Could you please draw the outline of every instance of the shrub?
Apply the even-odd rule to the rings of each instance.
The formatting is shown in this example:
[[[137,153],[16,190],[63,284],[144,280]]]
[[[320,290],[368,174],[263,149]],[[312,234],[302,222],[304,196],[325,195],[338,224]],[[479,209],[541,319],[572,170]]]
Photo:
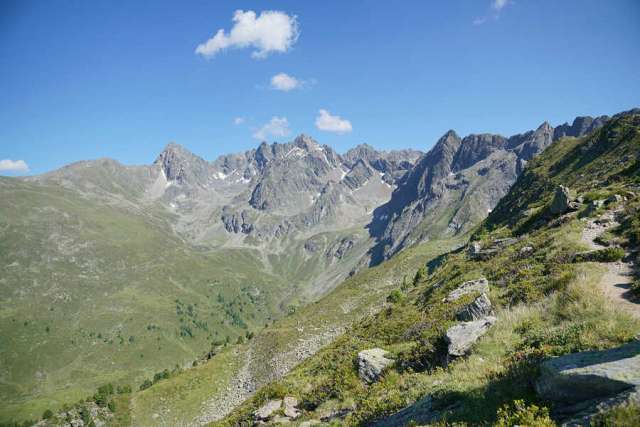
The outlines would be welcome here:
[[[403,295],[401,291],[397,289],[393,291],[388,295],[387,300],[387,301],[393,303],[397,303],[403,299]]]
[[[45,419],[51,419],[53,416],[53,412],[49,409],[48,409],[44,411],[42,418]]]
[[[640,279],[637,279],[631,284],[630,289],[631,293],[636,297],[640,297]]]
[[[549,416],[549,410],[545,407],[539,407],[535,405],[526,405],[523,400],[515,400],[512,404],[504,406],[498,409],[496,426],[501,427],[509,427],[517,425],[532,427],[553,427],[556,425]]]
[[[98,389],[98,393],[103,395],[108,396],[114,394],[114,389],[113,385],[109,383],[109,384],[104,385],[99,387]]]
[[[640,407],[636,404],[629,404],[627,405],[621,405],[603,413],[596,415],[592,421],[590,426],[597,427],[631,427],[640,425]]]
[[[620,260],[624,257],[625,253],[623,249],[619,247],[609,247],[604,249],[582,253],[576,254],[574,258],[574,262],[615,262]]]
[[[153,384],[149,379],[145,379],[145,381],[141,384],[139,388],[141,391],[146,389],[152,386]]]

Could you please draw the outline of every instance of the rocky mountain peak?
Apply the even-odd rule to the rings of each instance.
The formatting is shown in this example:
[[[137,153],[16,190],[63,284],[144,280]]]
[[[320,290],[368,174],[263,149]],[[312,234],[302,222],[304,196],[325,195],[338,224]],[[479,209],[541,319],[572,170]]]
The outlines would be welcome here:
[[[174,142],[170,142],[164,149],[155,160],[154,165],[159,165],[164,173],[167,181],[182,184],[192,184],[205,183],[208,177],[210,166],[208,162],[192,153],[184,147]]]
[[[322,150],[322,146],[316,141],[311,137],[305,134],[301,134],[295,138],[294,142],[295,146],[296,146],[310,152],[313,151],[318,151]]]

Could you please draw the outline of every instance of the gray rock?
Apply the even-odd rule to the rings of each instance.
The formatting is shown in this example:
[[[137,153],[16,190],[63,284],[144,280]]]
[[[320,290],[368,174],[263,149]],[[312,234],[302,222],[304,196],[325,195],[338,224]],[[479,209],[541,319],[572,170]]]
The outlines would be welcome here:
[[[571,205],[572,201],[569,189],[566,187],[561,185],[556,188],[553,199],[550,206],[549,210],[552,214],[557,215],[562,214],[570,210]]]
[[[479,278],[479,279],[468,281],[463,283],[456,289],[448,294],[449,295],[445,298],[445,302],[451,302],[455,301],[465,295],[476,292],[481,293],[489,293],[489,284],[486,278]]]
[[[300,412],[297,407],[299,401],[295,397],[287,396],[283,399],[284,407],[284,415],[291,419],[295,419],[300,416]]]
[[[519,251],[519,255],[522,257],[527,257],[533,254],[534,250],[535,249],[531,246],[523,246]]]
[[[282,400],[279,399],[275,400],[270,400],[257,410],[255,411],[254,415],[257,420],[266,420],[270,418],[273,414],[281,408],[282,404]]]
[[[481,253],[482,249],[480,242],[471,242],[468,246],[468,253],[472,258],[477,256]]]
[[[540,376],[535,385],[537,393],[545,399],[564,404],[569,404],[596,398],[611,396],[640,385],[640,342],[636,341],[611,350],[583,352],[567,355],[551,359],[542,363],[540,367]]]
[[[372,383],[378,380],[381,376],[384,369],[394,363],[394,360],[385,357],[389,352],[379,348],[374,348],[372,349],[364,350],[358,353],[357,362],[358,360],[358,371],[360,378],[369,383]]]
[[[316,425],[321,424],[321,421],[316,419],[310,419],[312,420],[302,421],[304,422],[300,423],[300,427],[310,427]]]
[[[492,303],[486,293],[483,293],[469,304],[464,306],[457,312],[456,317],[458,320],[467,321],[479,320],[486,317],[494,314]]]
[[[491,326],[495,323],[497,319],[489,315],[488,317],[474,321],[460,323],[449,328],[446,333],[446,340],[448,344],[448,354],[451,356],[462,356],[466,355],[477,340],[488,331]]]

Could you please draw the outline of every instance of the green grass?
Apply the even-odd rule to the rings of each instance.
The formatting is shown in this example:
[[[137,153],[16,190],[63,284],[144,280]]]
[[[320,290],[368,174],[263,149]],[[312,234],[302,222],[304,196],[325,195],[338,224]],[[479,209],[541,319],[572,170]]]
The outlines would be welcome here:
[[[290,291],[288,284],[278,276],[265,272],[265,267],[255,251],[234,249],[216,252],[195,251],[169,232],[161,217],[141,215],[124,209],[95,202],[58,186],[49,187],[3,178],[0,182],[0,288],[0,360],[6,368],[0,375],[0,421],[36,418],[47,408],[57,409],[65,402],[74,402],[104,383],[128,384],[135,388],[145,379],[162,370],[190,364],[210,348],[212,341],[229,339],[263,328],[265,323],[279,316],[281,304]]]

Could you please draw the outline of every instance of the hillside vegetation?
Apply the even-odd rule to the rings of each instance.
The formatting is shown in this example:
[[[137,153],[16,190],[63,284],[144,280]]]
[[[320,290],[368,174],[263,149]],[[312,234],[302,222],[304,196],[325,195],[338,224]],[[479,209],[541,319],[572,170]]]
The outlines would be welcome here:
[[[621,224],[610,232],[628,253],[635,256],[640,240],[640,114],[627,114],[618,116],[586,138],[563,138],[531,161],[514,186],[473,236],[476,245],[448,253],[417,271],[413,281],[405,282],[389,293],[385,308],[357,323],[313,357],[300,364],[287,376],[266,386],[217,425],[251,425],[259,416],[256,411],[271,400],[294,397],[301,415],[295,421],[323,422],[344,425],[370,424],[391,425],[438,422],[442,423],[554,425],[554,407],[537,395],[533,386],[541,361],[562,354],[615,347],[633,340],[640,330],[639,320],[605,297],[598,285],[605,265],[598,262],[577,262],[575,255],[586,249],[581,237],[587,219],[614,212]],[[472,293],[452,302],[447,296],[464,282],[486,277],[496,320],[466,358],[447,355],[446,331],[457,322],[455,316],[479,294]],[[358,374],[358,352],[374,348],[384,349],[394,364],[386,368],[378,381],[368,384]],[[582,204],[574,205],[574,212],[554,213],[553,204],[557,185],[568,186]],[[630,421],[635,411],[617,410],[609,418]],[[269,419],[274,423],[283,415],[280,408]]]

